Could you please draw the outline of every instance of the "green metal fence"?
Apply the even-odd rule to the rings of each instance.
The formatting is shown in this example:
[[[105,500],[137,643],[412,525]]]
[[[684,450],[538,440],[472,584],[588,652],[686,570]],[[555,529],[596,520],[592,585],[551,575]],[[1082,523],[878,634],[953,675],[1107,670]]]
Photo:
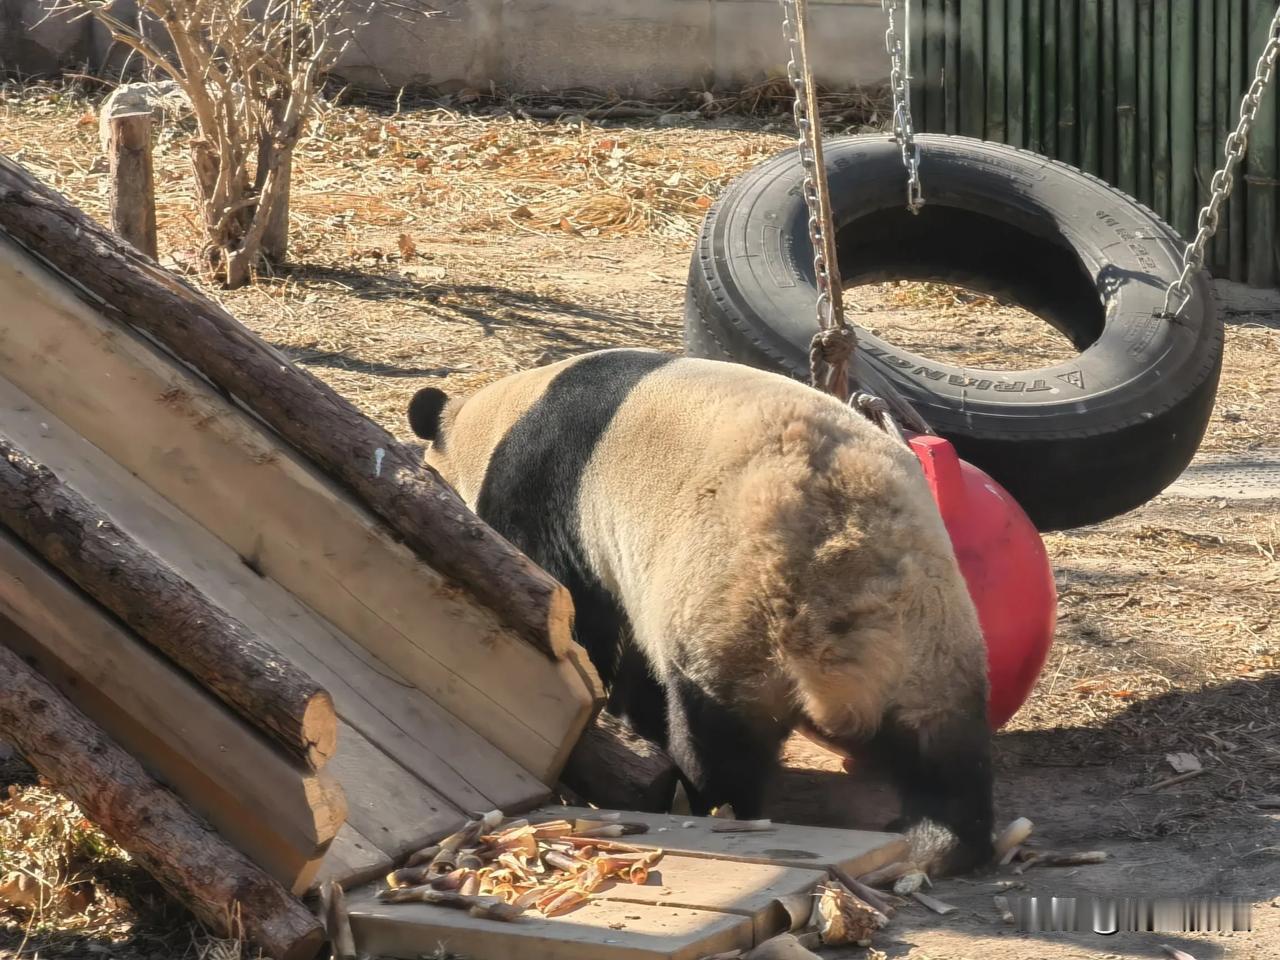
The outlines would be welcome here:
[[[1005,142],[1058,158],[1099,176],[1154,208],[1187,238],[1192,235],[1215,167],[1221,163],[1226,135],[1237,123],[1239,104],[1274,16],[1276,0],[914,0],[912,11],[913,105],[917,128]],[[1216,276],[1272,287],[1280,280],[1280,153],[1276,148],[1280,98],[1272,90],[1264,102],[1250,145],[1243,175],[1210,250],[1210,267]]]

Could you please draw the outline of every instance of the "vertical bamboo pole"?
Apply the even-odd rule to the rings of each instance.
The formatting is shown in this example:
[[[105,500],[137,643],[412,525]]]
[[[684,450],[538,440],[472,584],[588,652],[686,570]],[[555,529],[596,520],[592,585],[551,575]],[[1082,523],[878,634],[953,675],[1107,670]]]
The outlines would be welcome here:
[[[1116,133],[1117,141],[1117,184],[1121,190],[1134,197],[1139,196],[1138,171],[1138,122],[1137,118],[1139,78],[1138,49],[1138,8],[1131,0],[1119,0],[1116,11],[1117,69]]]
[[[1195,135],[1197,112],[1197,46],[1195,32],[1195,0],[1171,0],[1170,25],[1170,98],[1169,105],[1171,132],[1170,171],[1170,222],[1186,240],[1193,237],[1196,205],[1196,150]]]
[[[961,0],[944,0],[944,44],[945,48],[944,71],[944,120],[946,133],[954,135],[960,132],[959,80],[960,76],[960,44],[959,7]]]
[[[1212,1],[1196,3],[1193,31],[1196,39],[1197,52],[1195,86],[1196,94],[1195,152],[1196,158],[1194,198],[1196,211],[1203,207],[1207,199],[1214,169],[1215,93],[1213,88],[1215,63],[1214,30],[1216,22],[1215,6]],[[1212,264],[1212,250],[1207,253],[1207,261]]]
[[[1247,258],[1247,282],[1254,287],[1270,287],[1275,283],[1277,265],[1276,208],[1277,197],[1276,182],[1280,172],[1277,162],[1277,98],[1273,83],[1264,95],[1248,145],[1246,184],[1248,253]],[[1252,78],[1253,66],[1268,42],[1270,25],[1275,15],[1275,0],[1248,0],[1249,41],[1245,58],[1246,83]]]
[[[1026,0],[1026,109],[1027,147],[1038,153],[1043,152],[1042,117],[1042,11],[1041,0]]]
[[[924,4],[924,59],[922,64],[912,68],[915,74],[923,78],[925,109],[923,117],[924,129],[931,132],[945,131],[944,97],[945,34],[944,13],[944,0],[927,0]]]
[[[983,0],[964,0],[960,5],[960,130],[965,135],[980,138],[985,134],[985,24]]]
[[[1222,160],[1227,132],[1234,128],[1233,105],[1231,98],[1231,29],[1230,0],[1215,0],[1214,47],[1214,67],[1215,117],[1213,137],[1213,163],[1215,168]],[[1230,274],[1231,203],[1226,203],[1220,211],[1219,229],[1213,240],[1213,273],[1224,277]]]
[[[1058,64],[1058,157],[1068,163],[1079,165],[1078,144],[1079,140],[1078,77],[1078,0],[1059,0],[1057,42],[1059,47]]]
[[[921,0],[915,0],[910,3],[909,32],[906,40],[909,59],[910,89],[910,109],[916,123],[925,123],[926,114],[926,92],[925,75],[927,67],[925,47],[925,29],[927,17],[927,5]]]
[[[986,0],[985,76],[986,82],[986,139],[996,142],[1005,142],[1007,134],[1006,115],[1006,0]]]
[[[1101,172],[1100,149],[1099,111],[1102,81],[1101,20],[1100,0],[1082,0],[1079,16],[1079,65],[1078,100],[1080,167],[1087,172],[1096,175]]]
[[[1137,161],[1138,200],[1149,206],[1153,205],[1152,131],[1153,127],[1152,101],[1153,81],[1152,69],[1153,61],[1153,46],[1152,33],[1154,0],[1138,0],[1137,25],[1138,54],[1137,61]]]
[[[1170,190],[1170,45],[1170,7],[1173,0],[1156,0],[1153,10],[1152,105],[1152,122],[1153,206],[1157,213],[1167,221],[1171,219]]]
[[[1025,66],[1026,6],[1025,0],[1007,0],[1006,97],[1006,142],[1018,147],[1026,147],[1025,106],[1027,98]]]
[[[1057,27],[1058,21],[1058,0],[1042,0],[1042,62],[1041,66],[1043,81],[1042,130],[1043,152],[1050,157],[1059,157],[1058,130],[1058,67],[1059,51]]]
[[[1231,0],[1230,58],[1231,66],[1231,88],[1232,118],[1228,126],[1233,130],[1239,117],[1238,108],[1245,89],[1247,28],[1244,0]],[[1242,182],[1233,192],[1230,202],[1231,212],[1231,230],[1229,247],[1230,263],[1230,278],[1239,281],[1246,280],[1245,238],[1246,222],[1245,186]],[[1243,177],[1244,171],[1238,171],[1237,176]]]
[[[1118,103],[1117,23],[1116,0],[1101,0],[1100,22],[1100,43],[1102,62],[1102,71],[1100,113],[1100,173],[1103,179],[1114,185],[1118,181],[1117,154],[1118,119],[1117,115]],[[1126,6],[1131,5],[1131,0],[1120,0]]]

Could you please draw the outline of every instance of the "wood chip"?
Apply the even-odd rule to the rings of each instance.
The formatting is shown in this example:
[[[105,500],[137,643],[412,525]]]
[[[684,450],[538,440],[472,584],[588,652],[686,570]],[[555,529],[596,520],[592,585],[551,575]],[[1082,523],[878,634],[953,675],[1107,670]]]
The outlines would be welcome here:
[[[837,882],[820,884],[817,888],[817,901],[814,907],[812,921],[817,928],[824,945],[837,946],[853,944],[866,945],[875,931],[885,928],[888,923],[887,916],[853,894]]]
[[[883,899],[875,889],[853,877],[839,866],[832,866],[830,870],[833,876],[843,884],[849,890],[884,915],[891,918],[895,912],[893,907],[887,900]]]
[[[858,879],[868,886],[875,888],[881,888],[889,886],[905,874],[918,871],[918,866],[908,861],[899,861],[862,875]]]
[[[1138,792],[1148,793],[1153,792],[1188,781],[1197,777],[1205,772],[1204,768],[1200,767],[1156,782],[1144,788]]]
[[[1161,949],[1169,960],[1196,960],[1196,958],[1186,952],[1168,945],[1161,945]]]
[[[1165,758],[1175,772],[1180,774],[1203,769],[1200,761],[1194,754],[1185,752],[1168,753]]]
[[[959,909],[958,908],[937,899],[926,894],[917,891],[910,894],[915,900],[933,912],[945,916],[955,912]]]
[[[929,883],[927,875],[921,871],[917,869],[903,875],[894,882],[893,892],[900,896],[906,896],[916,892]]]
[[[357,956],[343,889],[337,881],[330,881],[321,886],[321,896],[326,934],[330,942],[333,960],[354,960]]]
[[[1015,921],[1015,917],[1011,910],[1008,897],[1000,895],[993,896],[993,901],[1002,921],[1006,924],[1013,924]]]
[[[1013,851],[1030,837],[1034,829],[1032,821],[1024,817],[1020,817],[1011,822],[994,841],[994,855],[997,862],[1002,865],[1010,862]]]
[[[714,823],[710,828],[712,833],[733,833],[766,832],[776,829],[769,819],[743,821],[737,820],[726,820]]]
[[[783,934],[766,941],[757,946],[745,955],[744,960],[821,960],[818,956],[802,944],[798,938],[791,934]]]

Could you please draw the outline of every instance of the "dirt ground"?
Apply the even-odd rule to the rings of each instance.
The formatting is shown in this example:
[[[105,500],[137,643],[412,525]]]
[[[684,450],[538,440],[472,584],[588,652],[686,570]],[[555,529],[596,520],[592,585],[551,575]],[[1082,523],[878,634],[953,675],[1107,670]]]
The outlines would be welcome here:
[[[1280,956],[1280,516],[1277,502],[1161,498],[1116,521],[1045,537],[1060,591],[1059,634],[1032,699],[996,741],[999,816],[1032,818],[1041,847],[1107,850],[1112,859],[1101,865],[940,882],[933,894],[961,909],[946,918],[907,906],[875,945],[885,956],[918,959],[1156,957],[1167,943],[1204,958],[1259,960]],[[630,127],[553,123],[415,109],[396,114],[367,107],[335,107],[302,146],[298,163],[290,267],[246,290],[210,291],[247,324],[404,437],[404,402],[423,384],[463,393],[509,372],[610,344],[680,349],[683,282],[697,224],[710,200],[733,176],[791,143],[786,125],[720,121]],[[934,285],[884,285],[852,291],[867,326],[925,353],[963,355],[989,366],[1050,359],[1069,348],[1046,326],[1019,309]],[[1026,883],[1009,895],[1239,896],[1255,904],[1250,935],[1022,936],[1000,922],[991,899],[997,880]],[[90,99],[78,91],[0,88],[0,148],[98,216],[106,199]],[[1203,449],[1220,453],[1280,446],[1280,393],[1272,370],[1280,360],[1280,318],[1262,313],[1230,314],[1222,389]],[[25,914],[0,911],[0,955],[59,954],[87,930],[102,953],[142,957],[200,953],[187,934],[174,934],[164,913],[109,913],[102,927],[45,919],[23,945]],[[789,746],[783,819],[876,827],[893,815],[883,791],[840,775],[835,759],[799,739]],[[162,252],[182,264],[194,259],[194,217],[179,134],[163,133],[157,157]],[[1205,773],[1152,793],[1144,789],[1172,774],[1166,754],[1195,753]],[[0,875],[13,858],[0,847]]]

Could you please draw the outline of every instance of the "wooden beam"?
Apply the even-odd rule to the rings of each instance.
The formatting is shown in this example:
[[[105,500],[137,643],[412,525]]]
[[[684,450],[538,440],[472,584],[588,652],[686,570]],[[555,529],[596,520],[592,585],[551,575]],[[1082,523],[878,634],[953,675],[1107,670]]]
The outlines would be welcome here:
[[[316,919],[267,874],[231,847],[172,794],[153,780],[139,764],[5,645],[0,645],[0,732],[40,772],[80,805],[84,813],[209,927],[224,936],[234,934],[229,925],[233,907],[237,910],[246,936],[277,960],[309,960],[317,954],[324,937]]]
[[[677,769],[671,758],[656,745],[631,731],[621,720],[606,712],[601,712],[594,723],[586,729],[572,752],[561,776],[562,782],[580,797],[600,807],[661,813],[669,810],[677,779]]]
[[[112,229],[140,252],[155,260],[157,255],[155,200],[151,140],[151,109],[119,114],[108,118],[109,137],[108,148],[110,187],[110,212]]]
[[[330,771],[315,775],[288,761],[271,743],[148,645],[130,633],[107,613],[5,532],[0,532],[0,616],[12,625],[9,644],[159,780],[177,792],[224,837],[297,894],[306,890],[346,815],[346,802]]]
[[[241,715],[315,770],[335,751],[337,720],[330,696],[308,676],[252,634],[118,526],[108,514],[68,487],[52,471],[0,434],[0,519],[35,551]]]
[[[362,499],[430,565],[461,583],[528,641],[552,657],[561,658],[570,646],[571,599],[564,588],[469,511],[449,486],[414,454],[327,385],[289,361],[184,281],[155,265],[9,159],[0,157],[0,228],[55,267],[93,297],[106,315],[143,331],[253,411],[276,432]]]

